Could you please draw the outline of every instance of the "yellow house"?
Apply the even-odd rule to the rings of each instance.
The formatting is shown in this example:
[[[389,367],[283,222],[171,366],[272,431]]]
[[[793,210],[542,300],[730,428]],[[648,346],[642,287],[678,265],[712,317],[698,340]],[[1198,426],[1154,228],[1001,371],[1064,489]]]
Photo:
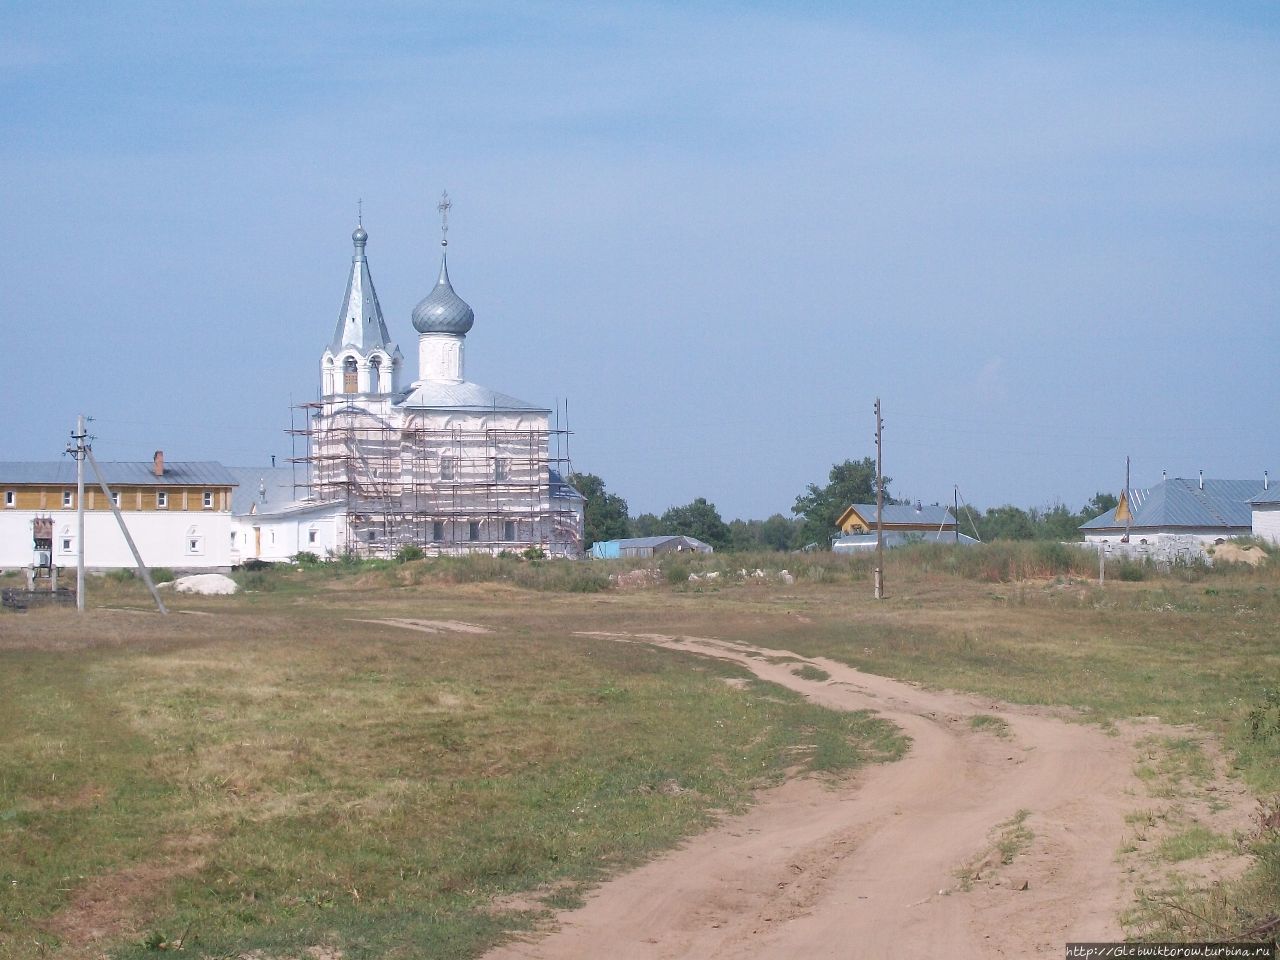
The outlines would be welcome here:
[[[924,506],[918,501],[914,504],[884,504],[883,509],[883,528],[886,532],[921,533],[955,531],[956,521],[948,508],[937,505]],[[855,504],[848,507],[837,520],[837,526],[845,535],[870,533],[876,531],[876,504]]]

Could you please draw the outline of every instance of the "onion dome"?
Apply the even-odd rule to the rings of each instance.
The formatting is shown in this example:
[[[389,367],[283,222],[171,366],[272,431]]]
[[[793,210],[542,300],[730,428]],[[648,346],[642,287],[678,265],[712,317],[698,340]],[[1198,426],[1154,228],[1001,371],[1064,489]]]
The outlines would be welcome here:
[[[474,311],[452,288],[447,271],[447,261],[442,256],[442,264],[436,287],[413,309],[412,320],[414,328],[420,333],[443,333],[463,336],[472,328],[474,321]]]

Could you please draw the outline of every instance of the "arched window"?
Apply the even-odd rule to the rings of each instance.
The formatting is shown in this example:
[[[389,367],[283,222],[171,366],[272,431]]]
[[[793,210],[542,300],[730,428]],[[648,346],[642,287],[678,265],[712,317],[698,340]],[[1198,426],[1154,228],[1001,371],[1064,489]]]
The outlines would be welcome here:
[[[370,393],[381,393],[381,358],[374,356],[370,362]]]
[[[344,360],[343,369],[343,392],[349,394],[353,394],[358,392],[358,375],[357,362],[354,357],[348,357]]]

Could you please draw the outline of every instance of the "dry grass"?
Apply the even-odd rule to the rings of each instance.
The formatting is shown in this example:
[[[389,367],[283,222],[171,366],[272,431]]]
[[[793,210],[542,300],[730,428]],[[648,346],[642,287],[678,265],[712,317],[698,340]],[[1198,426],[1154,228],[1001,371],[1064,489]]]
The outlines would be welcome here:
[[[525,591],[487,586],[369,591],[338,582],[310,597],[284,589],[245,599],[176,598],[174,616],[98,609],[85,617],[59,610],[6,618],[0,638],[0,897],[0,958],[83,955],[144,956],[150,944],[178,941],[204,954],[298,955],[308,944],[335,943],[349,955],[470,957],[508,930],[530,924],[531,914],[487,909],[496,898],[553,885],[560,901],[602,875],[669,846],[796,765],[835,773],[902,748],[890,728],[863,715],[836,715],[754,681],[732,689],[721,680],[740,671],[645,647],[585,641],[564,628],[529,618]],[[432,617],[490,626],[492,633],[427,633],[363,621],[394,611],[416,620],[429,610]],[[110,602],[143,602],[120,588]]]
[[[861,565],[839,558],[783,558],[797,582],[723,576],[710,584],[585,593],[574,569],[553,564],[537,589],[508,576],[513,563],[437,569],[426,562],[354,571],[271,572],[255,581],[259,591],[236,598],[173,597],[174,616],[96,609],[85,619],[60,610],[0,618],[0,958],[39,956],[38,942],[51,949],[87,885],[152,863],[174,867],[152,884],[127,888],[113,956],[144,956],[143,936],[178,937],[190,923],[191,950],[249,949],[296,956],[308,945],[334,944],[353,956],[468,956],[530,916],[488,906],[524,892],[555,888],[558,904],[600,875],[671,844],[719,810],[741,806],[753,785],[777,777],[804,744],[809,766],[846,768],[863,756],[890,755],[897,745],[865,717],[836,718],[713,665],[655,649],[573,638],[575,630],[710,635],[847,662],[875,672],[1019,702],[1069,705],[1096,721],[1152,714],[1223,737],[1237,772],[1262,796],[1280,792],[1280,742],[1264,692],[1280,673],[1273,625],[1280,620],[1280,574],[1268,570],[1196,571],[1100,588],[1068,571],[1038,580],[1000,580],[1011,569],[924,551],[896,551],[887,574],[889,599],[875,602]],[[1237,930],[1280,909],[1280,847],[1273,828],[1250,839],[1258,869],[1206,900],[1185,889],[1141,916],[1144,935],[1185,937],[1185,909]],[[1185,745],[1161,743],[1151,764],[1160,784],[1199,775],[1201,759]],[[358,621],[386,618],[479,623],[491,634],[429,633]],[[146,610],[146,594],[136,583],[94,583],[95,603]],[[185,836],[210,838],[197,854],[177,855],[171,846]],[[753,562],[721,556],[726,571]]]

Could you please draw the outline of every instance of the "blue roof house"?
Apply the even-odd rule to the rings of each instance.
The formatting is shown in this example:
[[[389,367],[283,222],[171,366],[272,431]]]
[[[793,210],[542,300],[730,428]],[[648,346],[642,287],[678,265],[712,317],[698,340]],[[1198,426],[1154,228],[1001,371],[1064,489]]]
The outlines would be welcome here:
[[[1251,535],[1253,531],[1253,508],[1250,501],[1263,491],[1265,481],[1210,479],[1200,478],[1169,478],[1150,488],[1130,488],[1127,499],[1132,515],[1129,521],[1116,517],[1117,508],[1087,522],[1080,527],[1087,543],[1119,542],[1128,529],[1131,544],[1148,544],[1172,537],[1187,538],[1206,544],[1221,543],[1231,538]]]

